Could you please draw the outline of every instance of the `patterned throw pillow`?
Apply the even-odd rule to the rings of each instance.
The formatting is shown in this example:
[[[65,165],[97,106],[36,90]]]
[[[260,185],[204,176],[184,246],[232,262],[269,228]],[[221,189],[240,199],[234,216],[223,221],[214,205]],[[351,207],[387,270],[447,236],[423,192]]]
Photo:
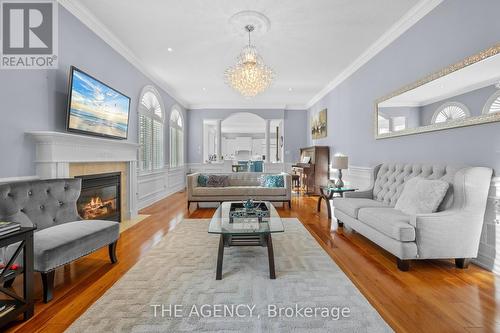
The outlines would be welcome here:
[[[210,187],[227,187],[229,184],[228,176],[222,175],[210,175],[208,176],[207,185],[205,186]]]
[[[284,177],[281,175],[266,175],[265,178],[266,176],[264,187],[274,188],[283,187],[284,187]]]
[[[261,187],[265,187],[265,185],[267,177],[266,175],[261,175],[259,178],[259,182]]]
[[[202,187],[206,187],[207,186],[208,176],[204,174],[200,174],[198,177],[197,181],[198,185],[198,186]]]

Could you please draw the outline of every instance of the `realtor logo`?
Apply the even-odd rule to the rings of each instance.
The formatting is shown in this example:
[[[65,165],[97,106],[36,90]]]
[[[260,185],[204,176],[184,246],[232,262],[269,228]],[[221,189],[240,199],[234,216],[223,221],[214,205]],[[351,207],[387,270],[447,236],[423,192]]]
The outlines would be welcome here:
[[[28,1],[9,1],[5,0],[1,2],[1,58],[0,68],[5,69],[38,69],[57,68],[57,2],[50,0]]]

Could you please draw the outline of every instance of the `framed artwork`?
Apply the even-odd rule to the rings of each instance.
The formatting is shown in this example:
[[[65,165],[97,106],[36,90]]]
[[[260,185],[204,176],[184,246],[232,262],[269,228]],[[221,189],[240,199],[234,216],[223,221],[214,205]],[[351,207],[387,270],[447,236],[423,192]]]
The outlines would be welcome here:
[[[311,118],[311,131],[312,139],[314,140],[323,138],[327,137],[327,109],[323,109]]]

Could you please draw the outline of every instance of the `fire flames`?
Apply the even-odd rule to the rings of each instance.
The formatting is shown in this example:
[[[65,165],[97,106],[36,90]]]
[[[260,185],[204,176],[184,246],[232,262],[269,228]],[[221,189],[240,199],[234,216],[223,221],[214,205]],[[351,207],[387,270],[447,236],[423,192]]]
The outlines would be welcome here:
[[[116,211],[116,204],[114,199],[104,200],[100,197],[92,197],[90,201],[82,207],[82,214],[84,219],[93,219],[104,216],[108,215]]]

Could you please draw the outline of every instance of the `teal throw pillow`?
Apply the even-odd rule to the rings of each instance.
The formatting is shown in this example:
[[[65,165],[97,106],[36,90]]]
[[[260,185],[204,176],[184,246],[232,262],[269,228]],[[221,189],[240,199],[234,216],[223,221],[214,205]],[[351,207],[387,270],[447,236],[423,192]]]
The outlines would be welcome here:
[[[198,177],[197,181],[198,185],[198,186],[202,187],[206,187],[207,186],[208,176],[203,174],[200,174]]]
[[[267,175],[266,178],[265,182],[264,187],[276,188],[280,187],[284,187],[284,177],[281,175]]]

